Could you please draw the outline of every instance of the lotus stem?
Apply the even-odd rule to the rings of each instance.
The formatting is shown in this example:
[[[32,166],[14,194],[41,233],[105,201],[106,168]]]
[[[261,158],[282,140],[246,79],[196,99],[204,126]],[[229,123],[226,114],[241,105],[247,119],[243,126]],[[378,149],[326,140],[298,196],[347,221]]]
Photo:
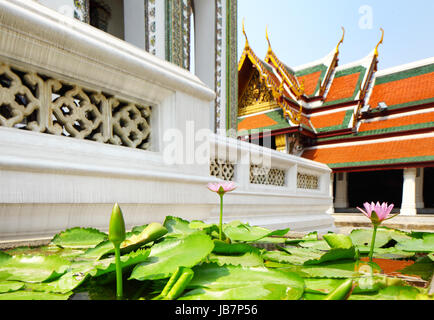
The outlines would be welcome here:
[[[120,258],[120,246],[121,245],[117,244],[115,246],[115,253],[116,273],[116,283],[117,293],[116,295],[118,300],[122,299],[123,295],[122,273],[122,268]]]
[[[219,194],[220,198],[220,212],[219,229],[219,240],[222,240],[222,231],[223,225],[222,227],[223,219],[223,194]]]
[[[193,277],[194,273],[190,268],[184,267],[178,267],[176,271],[172,275],[160,294],[152,300],[174,300],[180,296],[183,292],[186,287]]]
[[[335,289],[328,294],[324,299],[325,300],[346,300],[350,294],[352,289],[353,283],[352,279],[348,279],[345,281]]]
[[[123,294],[122,285],[122,268],[120,258],[120,247],[121,243],[125,240],[126,235],[125,228],[125,223],[123,217],[122,211],[116,202],[112,210],[112,214],[110,219],[109,230],[109,239],[113,244],[115,248],[116,277],[117,291],[117,299],[122,299]]]
[[[375,224],[374,223],[373,229],[373,233],[372,237],[370,250],[369,257],[369,261],[371,262],[373,261],[373,257],[374,247],[376,237],[377,229],[378,226]]]

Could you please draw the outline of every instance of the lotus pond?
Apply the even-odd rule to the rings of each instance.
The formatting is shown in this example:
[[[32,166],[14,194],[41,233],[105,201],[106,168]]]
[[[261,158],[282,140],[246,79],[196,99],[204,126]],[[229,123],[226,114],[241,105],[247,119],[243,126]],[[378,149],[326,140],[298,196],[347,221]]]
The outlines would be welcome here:
[[[378,227],[372,262],[367,260],[373,231],[369,229],[355,229],[349,235],[330,233],[320,236],[314,232],[297,237],[289,236],[289,229],[271,230],[236,221],[223,224],[223,239],[219,241],[219,227],[215,224],[208,224],[197,220],[189,221],[168,215],[163,224],[155,223],[133,227],[120,246],[120,263],[122,267],[123,299],[132,300],[167,299],[196,300],[264,300],[299,300],[345,299],[352,300],[387,300],[402,299],[407,300],[434,299],[429,293],[434,269],[434,233],[422,232],[408,232],[382,227]],[[26,299],[47,300],[89,299],[93,300],[116,299],[116,267],[113,245],[107,234],[97,229],[77,227],[55,234],[49,244],[37,247],[19,247],[0,251],[0,300],[22,300]]]

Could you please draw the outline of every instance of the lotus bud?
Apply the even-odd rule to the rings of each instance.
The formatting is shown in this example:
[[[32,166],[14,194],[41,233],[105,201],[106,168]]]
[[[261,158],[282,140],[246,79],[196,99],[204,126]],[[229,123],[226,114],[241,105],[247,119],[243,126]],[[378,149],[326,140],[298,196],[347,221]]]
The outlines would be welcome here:
[[[116,244],[120,244],[121,242],[125,240],[126,235],[124,217],[123,219],[122,211],[119,206],[116,202],[114,206],[113,205],[112,213],[109,225],[109,239],[112,243]]]

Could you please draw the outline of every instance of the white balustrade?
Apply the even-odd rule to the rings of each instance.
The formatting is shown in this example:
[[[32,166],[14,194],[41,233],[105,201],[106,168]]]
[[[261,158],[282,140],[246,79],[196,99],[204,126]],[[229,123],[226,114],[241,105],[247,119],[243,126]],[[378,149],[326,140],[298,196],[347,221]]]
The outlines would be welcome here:
[[[330,169],[325,165],[211,133],[211,112],[216,94],[191,73],[77,20],[66,17],[33,1],[5,0],[0,2],[0,137],[0,241],[46,238],[62,230],[77,226],[93,227],[107,231],[113,202],[118,202],[123,210],[127,227],[163,220],[166,215],[210,221],[218,217],[218,197],[206,188],[206,183],[230,178],[240,186],[225,197],[225,220],[238,219],[269,227],[289,227],[293,230],[334,230],[333,218],[325,212],[333,204],[329,193]],[[174,146],[179,161],[169,162],[167,155]],[[197,151],[205,146],[206,161],[198,161]],[[308,182],[297,183],[301,173]]]

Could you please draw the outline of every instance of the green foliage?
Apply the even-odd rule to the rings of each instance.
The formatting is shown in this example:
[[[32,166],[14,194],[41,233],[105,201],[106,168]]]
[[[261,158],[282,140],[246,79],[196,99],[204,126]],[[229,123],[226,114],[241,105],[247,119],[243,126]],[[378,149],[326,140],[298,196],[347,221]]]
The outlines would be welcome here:
[[[184,294],[180,299],[185,300],[235,300],[270,299],[276,300],[280,299],[291,300],[299,299],[302,295],[304,290],[304,280],[295,273],[287,273],[262,267],[256,267],[252,268],[228,265],[221,267],[216,264],[204,264],[194,268],[195,276],[189,284],[187,288],[194,289]]]
[[[182,238],[167,238],[159,243],[154,245],[151,249],[151,253],[148,260],[136,266],[132,272],[130,279],[145,280],[160,279],[169,277],[177,268],[182,266],[191,268],[203,260],[210,254],[214,247],[214,244],[208,235],[200,231],[196,231],[186,235]]]
[[[53,237],[51,243],[56,245],[62,248],[90,248],[107,239],[108,239],[108,235],[96,229],[92,228],[83,228],[75,227],[61,232]]]
[[[171,299],[194,300],[300,299],[309,300],[347,299],[354,300],[433,299],[425,289],[409,286],[399,275],[379,274],[377,269],[372,273],[359,269],[359,257],[369,253],[372,229],[355,229],[349,236],[335,233],[324,234],[320,241],[317,231],[292,240],[286,236],[289,229],[271,230],[236,221],[223,224],[223,241],[217,239],[219,230],[216,224],[208,224],[199,220],[188,221],[178,217],[168,216],[162,225],[156,222],[134,227],[121,244],[119,263],[123,274],[123,283],[128,299]],[[0,252],[0,299],[14,300],[37,299],[69,299],[73,293],[85,293],[92,299],[116,299],[116,262],[113,243],[109,241],[106,233],[90,228],[75,227],[55,235],[49,245],[34,247],[20,247]],[[404,275],[431,281],[434,270],[434,234],[427,232],[406,232],[379,226],[374,251],[374,258],[393,259],[414,259],[415,263],[399,271]],[[273,244],[276,249],[272,251],[261,249],[263,243]]]
[[[233,223],[227,224],[223,226],[223,230],[226,236],[232,241],[240,241],[247,242],[256,241],[266,237],[275,236],[281,236],[286,235],[290,228],[285,229],[272,231],[263,227],[251,226],[249,224],[245,224],[238,221],[234,221]]]

